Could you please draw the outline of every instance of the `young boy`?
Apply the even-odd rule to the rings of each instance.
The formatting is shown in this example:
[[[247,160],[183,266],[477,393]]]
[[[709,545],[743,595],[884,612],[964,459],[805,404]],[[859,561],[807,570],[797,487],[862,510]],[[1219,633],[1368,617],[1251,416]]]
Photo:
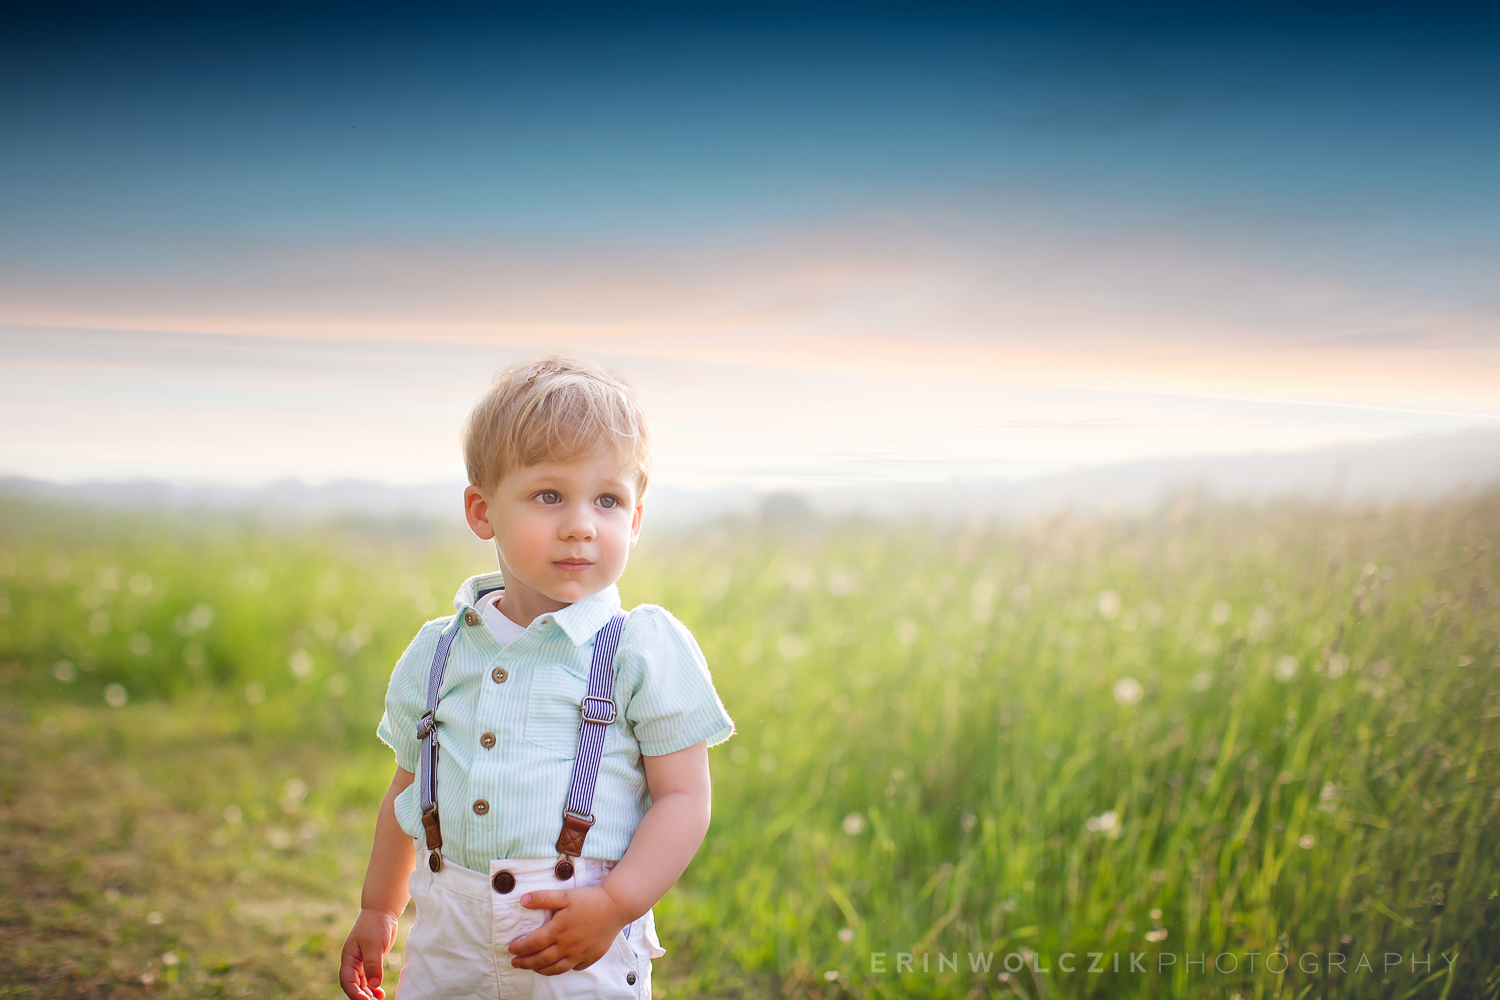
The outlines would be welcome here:
[[[393,670],[378,734],[395,752],[397,768],[380,809],[358,917],[343,948],[339,981],[349,998],[384,998],[382,967],[409,896],[417,903],[400,980],[400,998],[650,997],[650,959],[661,956],[651,909],[689,864],[710,823],[708,747],[733,733],[698,646],[687,629],[662,608],[645,604],[623,616],[616,585],[640,530],[649,461],[644,416],[628,385],[598,367],[563,358],[509,367],[474,408],[465,427],[466,517],[474,533],[494,542],[501,572],[469,578],[455,596],[456,615],[426,623]]]

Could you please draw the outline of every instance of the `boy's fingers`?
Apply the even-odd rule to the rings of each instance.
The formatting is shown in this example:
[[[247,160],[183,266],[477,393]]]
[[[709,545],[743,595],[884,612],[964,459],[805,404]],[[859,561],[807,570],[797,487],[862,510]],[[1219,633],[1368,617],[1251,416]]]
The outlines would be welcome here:
[[[513,956],[533,956],[553,945],[556,940],[557,930],[555,924],[550,921],[531,933],[510,943],[508,949]]]
[[[535,970],[538,974],[546,976],[555,976],[570,971],[575,968],[569,960],[564,960],[542,969]]]
[[[521,905],[527,908],[556,910],[565,908],[568,904],[568,890],[538,890],[527,893],[520,898]]]
[[[375,956],[369,956],[364,959],[363,968],[367,983],[371,989],[379,986],[383,978],[382,964],[380,958]]]
[[[553,946],[530,956],[518,956],[512,960],[512,967],[530,969],[544,975],[555,975],[573,968],[573,961],[565,955],[561,948]]]
[[[345,994],[353,1000],[367,1000],[371,995],[364,985],[362,967],[357,953],[346,951],[340,969],[340,984]]]

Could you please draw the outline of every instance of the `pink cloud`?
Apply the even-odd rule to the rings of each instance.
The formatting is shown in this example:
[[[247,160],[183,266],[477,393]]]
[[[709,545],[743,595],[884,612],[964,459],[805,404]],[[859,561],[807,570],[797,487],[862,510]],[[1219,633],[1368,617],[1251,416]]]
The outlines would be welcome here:
[[[1340,276],[1269,265],[1245,250],[1155,229],[1081,232],[1021,214],[976,222],[945,215],[833,220],[791,231],[732,233],[710,242],[394,241],[369,245],[213,245],[141,257],[146,262],[121,270],[12,270],[0,276],[0,322],[14,326],[166,331],[336,340],[487,344],[523,350],[555,347],[717,365],[754,364],[788,369],[1036,385],[1059,384],[1213,395],[1298,398],[1500,411],[1500,315],[1493,307],[1437,300]]]

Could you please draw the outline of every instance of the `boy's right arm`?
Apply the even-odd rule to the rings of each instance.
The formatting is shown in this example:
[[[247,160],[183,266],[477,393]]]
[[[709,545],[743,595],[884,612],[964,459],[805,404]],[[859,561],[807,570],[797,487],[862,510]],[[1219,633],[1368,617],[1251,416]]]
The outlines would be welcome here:
[[[386,994],[382,987],[384,958],[395,943],[398,919],[409,899],[407,882],[417,860],[412,838],[400,828],[394,813],[394,801],[414,780],[414,774],[398,766],[382,803],[378,814],[372,851],[363,887],[360,912],[343,946],[339,983],[350,1000],[383,1000]]]

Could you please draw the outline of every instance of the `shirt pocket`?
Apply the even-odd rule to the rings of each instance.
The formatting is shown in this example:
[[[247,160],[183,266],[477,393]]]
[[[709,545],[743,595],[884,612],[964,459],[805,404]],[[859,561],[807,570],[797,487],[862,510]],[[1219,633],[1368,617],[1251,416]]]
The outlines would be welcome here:
[[[576,752],[581,715],[580,708],[587,689],[587,679],[571,672],[559,664],[545,664],[537,673],[530,692],[525,725],[525,739],[530,743],[569,757]]]

